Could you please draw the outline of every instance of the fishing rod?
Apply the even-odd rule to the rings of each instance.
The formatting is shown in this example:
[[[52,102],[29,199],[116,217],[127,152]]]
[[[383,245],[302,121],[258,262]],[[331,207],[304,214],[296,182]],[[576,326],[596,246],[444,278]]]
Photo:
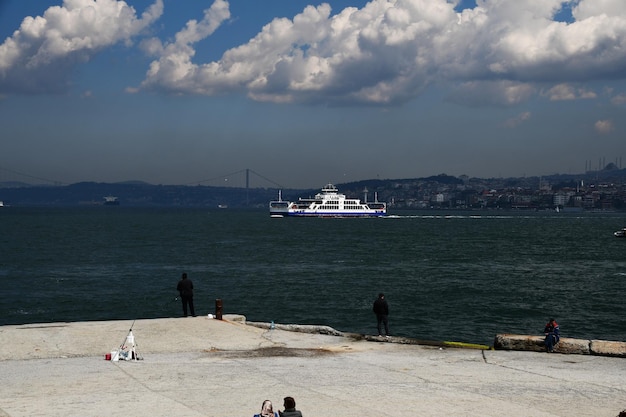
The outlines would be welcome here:
[[[124,340],[121,344],[118,352],[118,356],[123,351],[127,342],[129,342],[130,348],[129,352],[127,353],[130,355],[134,355],[134,357],[129,358],[137,360],[139,359],[138,355],[136,351],[136,346],[134,339],[134,335],[132,335],[132,330],[136,321],[136,318],[132,323],[128,333]]]
[[[130,335],[134,326],[136,320],[137,319],[133,320],[133,321],[129,330],[129,332],[120,346],[120,351],[122,350],[128,338],[128,335]]]
[[[169,305],[173,302],[176,302],[180,300],[180,297],[174,297],[172,300],[171,298],[164,304],[163,304],[160,310],[162,312],[167,309]],[[171,314],[171,312],[168,308],[168,310]]]

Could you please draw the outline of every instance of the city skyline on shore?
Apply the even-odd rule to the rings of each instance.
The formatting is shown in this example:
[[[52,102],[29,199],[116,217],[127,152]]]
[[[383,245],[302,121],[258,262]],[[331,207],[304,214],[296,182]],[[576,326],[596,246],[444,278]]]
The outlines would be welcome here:
[[[211,188],[289,189],[296,190],[317,190],[323,185],[328,183],[339,185],[371,184],[378,186],[395,182],[399,184],[414,181],[430,181],[447,183],[454,180],[466,182],[470,180],[474,185],[482,183],[484,187],[498,188],[498,184],[517,184],[516,187],[541,189],[542,185],[562,184],[574,181],[578,186],[589,185],[594,186],[607,183],[620,187],[626,183],[626,169],[621,169],[621,161],[618,157],[615,162],[606,162],[605,157],[598,160],[598,169],[593,168],[591,161],[586,161],[585,170],[580,172],[572,173],[555,173],[543,175],[525,175],[517,177],[504,177],[500,176],[482,177],[463,175],[456,176],[441,172],[423,176],[417,176],[398,178],[362,178],[351,181],[341,182],[330,180],[322,184],[317,184],[311,187],[290,187],[251,169],[244,169],[211,178],[179,184],[163,184],[131,179],[113,182],[84,180],[68,183],[58,181],[47,178],[35,177],[25,173],[9,170],[4,167],[0,166],[0,189],[56,186],[69,187],[86,184],[109,186],[140,186],[144,185],[151,186],[186,187],[205,186]],[[533,181],[537,181],[536,186],[532,185]]]

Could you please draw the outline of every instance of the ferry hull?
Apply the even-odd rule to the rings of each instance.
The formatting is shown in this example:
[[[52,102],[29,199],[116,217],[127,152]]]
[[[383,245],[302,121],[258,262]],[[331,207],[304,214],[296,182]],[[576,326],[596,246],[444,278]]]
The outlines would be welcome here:
[[[333,212],[321,211],[299,210],[289,210],[287,211],[270,211],[270,216],[273,217],[333,217],[342,218],[349,217],[353,218],[356,217],[379,217],[386,216],[386,211],[380,210],[369,212]]]

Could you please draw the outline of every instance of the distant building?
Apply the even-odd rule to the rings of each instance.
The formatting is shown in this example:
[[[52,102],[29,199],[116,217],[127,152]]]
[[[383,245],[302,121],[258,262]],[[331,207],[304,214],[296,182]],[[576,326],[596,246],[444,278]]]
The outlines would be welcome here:
[[[569,201],[571,196],[569,194],[565,193],[555,193],[553,199],[554,205],[558,207],[563,207],[567,205]]]

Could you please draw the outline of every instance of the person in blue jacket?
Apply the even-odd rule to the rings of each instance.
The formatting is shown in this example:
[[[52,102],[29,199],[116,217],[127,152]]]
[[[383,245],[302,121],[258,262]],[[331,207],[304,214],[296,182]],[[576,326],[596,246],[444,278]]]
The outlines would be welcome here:
[[[555,345],[559,342],[560,338],[560,329],[558,324],[553,317],[549,321],[546,325],[544,329],[545,339],[544,343],[547,351],[551,353],[554,349]]]

